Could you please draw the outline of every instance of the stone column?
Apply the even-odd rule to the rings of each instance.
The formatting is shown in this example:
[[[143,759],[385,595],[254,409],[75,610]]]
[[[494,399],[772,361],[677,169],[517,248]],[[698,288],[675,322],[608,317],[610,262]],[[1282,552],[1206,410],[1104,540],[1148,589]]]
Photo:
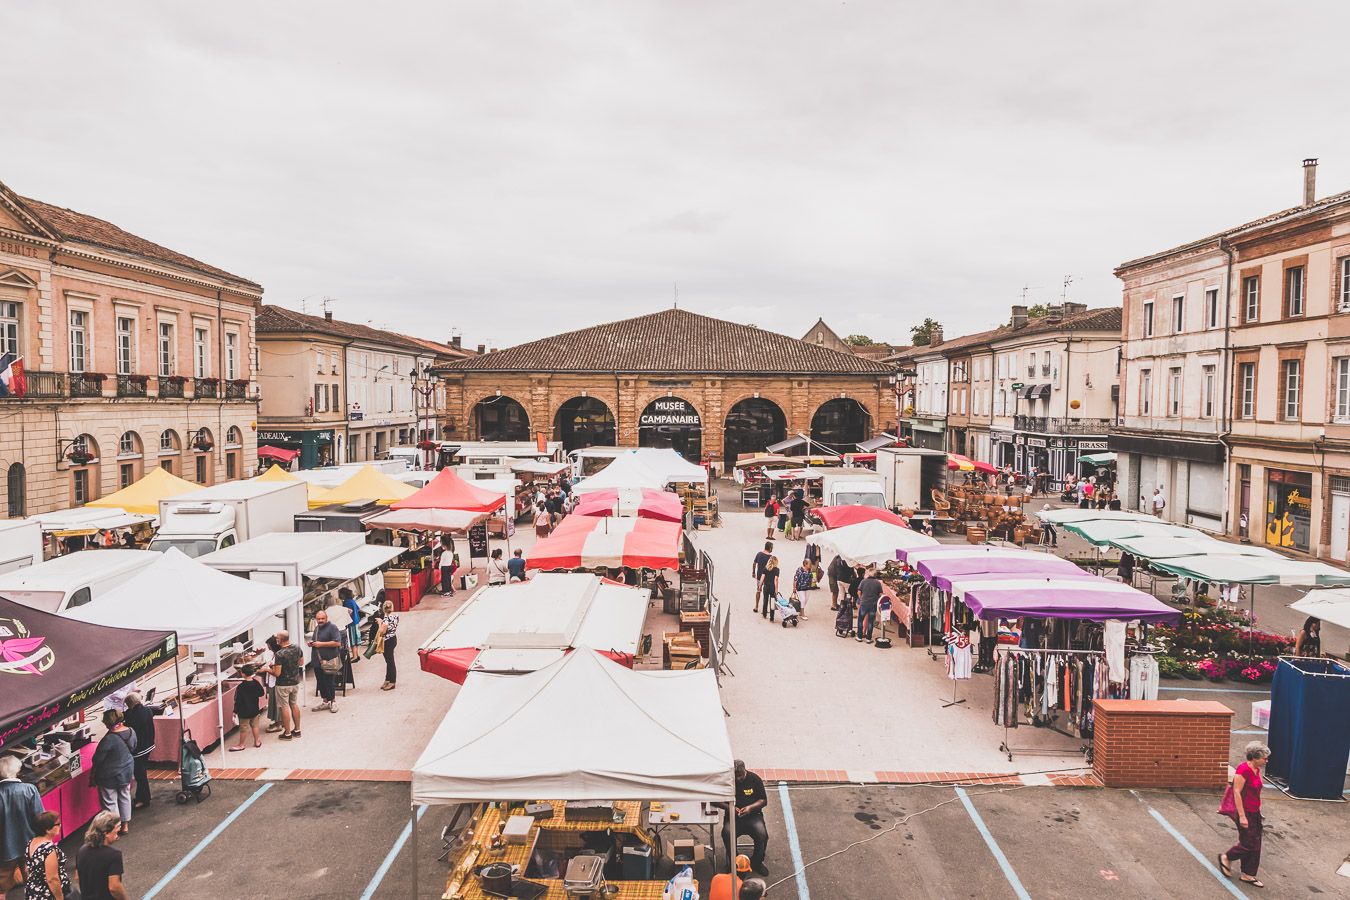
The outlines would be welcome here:
[[[725,414],[723,407],[723,380],[710,378],[704,381],[703,402],[699,411],[702,425],[702,454],[716,460],[724,460],[725,441],[724,436]]]

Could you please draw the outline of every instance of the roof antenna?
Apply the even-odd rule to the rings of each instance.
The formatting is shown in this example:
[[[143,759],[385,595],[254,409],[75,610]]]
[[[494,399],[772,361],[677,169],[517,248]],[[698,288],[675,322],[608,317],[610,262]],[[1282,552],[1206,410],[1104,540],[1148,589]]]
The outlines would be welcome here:
[[[674,285],[674,297],[673,308],[678,309],[678,285],[677,281]]]
[[[1063,303],[1067,301],[1067,293],[1070,286],[1073,283],[1074,279],[1072,275],[1065,275],[1063,282],[1063,287],[1061,299]]]
[[[321,302],[320,305],[326,317],[329,312],[329,305],[336,301],[332,298],[325,296]]]

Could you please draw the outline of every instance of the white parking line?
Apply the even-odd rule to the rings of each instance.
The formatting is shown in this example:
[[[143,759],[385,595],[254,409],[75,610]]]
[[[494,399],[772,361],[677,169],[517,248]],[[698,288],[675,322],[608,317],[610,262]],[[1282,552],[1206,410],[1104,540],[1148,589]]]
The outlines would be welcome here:
[[[261,786],[222,821],[149,890],[144,896],[143,900],[152,900],[229,826],[261,796],[273,787],[273,783],[268,783]]]
[[[1246,900],[1246,895],[1235,886],[1229,879],[1225,878],[1213,863],[1203,854],[1160,813],[1150,805],[1141,799],[1137,793],[1131,791],[1145,806],[1149,813],[1163,828],[1170,835],[1216,879],[1232,896]]]
[[[810,894],[805,874],[805,865],[802,855],[789,793],[788,785],[784,782],[779,782],[779,789],[780,805],[789,843],[793,866],[796,871],[796,883],[800,900],[810,900]]]
[[[412,822],[406,823],[399,836],[361,895],[359,900],[370,900],[392,866],[394,862],[411,835]],[[423,804],[418,808],[416,816],[419,822],[429,807]]]
[[[1030,900],[1030,895],[1024,887],[1012,866],[971,801],[966,791],[958,786],[955,790],[962,803],[997,862],[1015,895],[1020,900]]]

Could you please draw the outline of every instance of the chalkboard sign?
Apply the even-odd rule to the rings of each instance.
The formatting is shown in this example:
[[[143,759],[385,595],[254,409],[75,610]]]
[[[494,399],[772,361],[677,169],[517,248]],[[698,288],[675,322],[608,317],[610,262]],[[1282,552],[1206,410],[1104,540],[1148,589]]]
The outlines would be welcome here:
[[[470,551],[470,558],[489,558],[487,529],[486,524],[479,524],[470,528],[468,532],[468,539]]]

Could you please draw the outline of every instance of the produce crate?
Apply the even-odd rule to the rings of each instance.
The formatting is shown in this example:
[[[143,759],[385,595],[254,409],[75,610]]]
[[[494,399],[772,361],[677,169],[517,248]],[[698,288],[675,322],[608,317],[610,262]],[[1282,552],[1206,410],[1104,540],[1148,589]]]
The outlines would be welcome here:
[[[691,662],[701,666],[702,656],[701,648],[691,632],[666,632],[663,642],[663,668],[681,670],[686,668]]]
[[[386,588],[403,589],[411,587],[412,570],[391,568],[384,572],[384,583]]]
[[[681,633],[690,633],[698,643],[700,654],[705,657],[709,655],[709,649],[711,618],[710,613],[706,611],[681,611],[679,615]]]

